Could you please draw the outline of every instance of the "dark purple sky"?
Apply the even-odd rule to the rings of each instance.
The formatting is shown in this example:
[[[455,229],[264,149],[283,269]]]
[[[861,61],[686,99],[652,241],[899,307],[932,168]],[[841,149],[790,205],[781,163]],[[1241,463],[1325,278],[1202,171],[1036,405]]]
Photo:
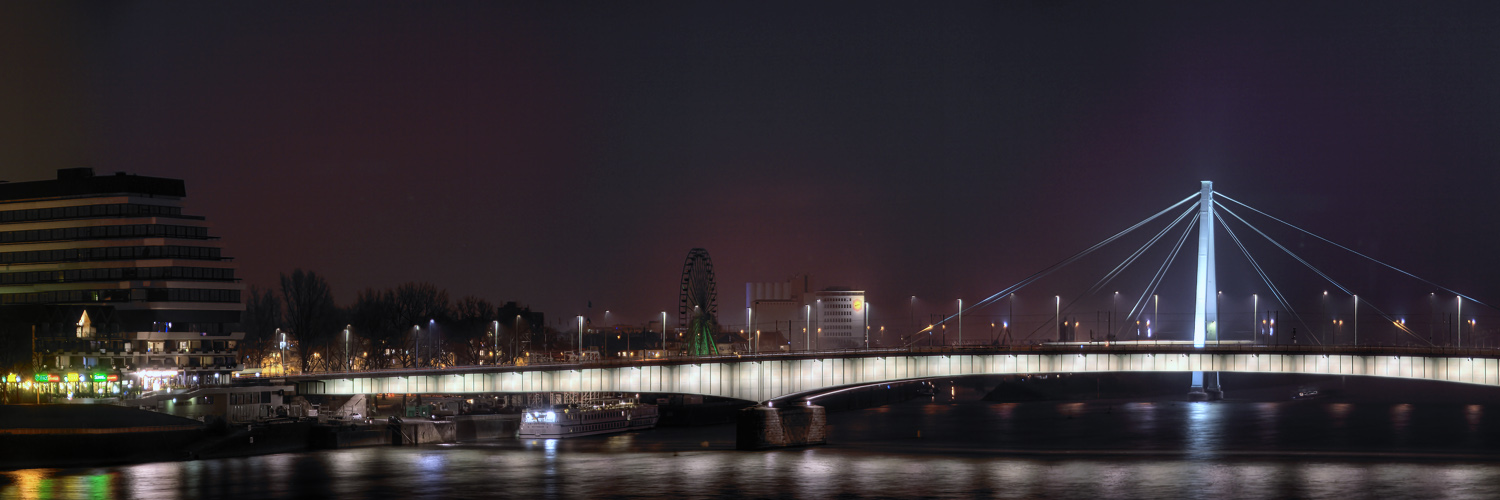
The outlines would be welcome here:
[[[1190,2],[1090,5],[1073,2],[880,3],[523,3],[245,2],[0,5],[0,154],[0,179],[49,179],[56,168],[78,166],[187,179],[190,211],[208,216],[250,285],[269,285],[277,274],[299,266],[326,274],[343,303],[361,289],[424,279],[459,294],[524,302],[558,317],[581,313],[586,300],[635,322],[675,306],[679,269],[688,248],[707,247],[715,259],[726,323],[740,316],[743,284],[810,272],[818,282],[868,288],[876,311],[904,319],[910,294],[936,309],[958,297],[979,299],[1128,225],[1215,180],[1221,191],[1483,300],[1500,303],[1500,208],[1500,4],[1485,2],[1414,3]],[[1356,271],[1350,282],[1367,288],[1395,285]],[[1030,293],[1048,296],[1073,285],[1059,283]],[[1249,268],[1225,263],[1226,281]],[[1183,266],[1167,286],[1192,279]]]

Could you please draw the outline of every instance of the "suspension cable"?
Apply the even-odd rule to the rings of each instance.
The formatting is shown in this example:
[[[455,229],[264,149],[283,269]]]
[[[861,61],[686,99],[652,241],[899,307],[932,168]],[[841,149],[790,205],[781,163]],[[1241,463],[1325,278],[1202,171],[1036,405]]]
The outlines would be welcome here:
[[[1427,284],[1438,288],[1444,291],[1466,299],[1472,302],[1494,309],[1500,309],[1458,292],[1383,262],[1323,237],[1252,207],[1216,191],[1215,194],[1221,197],[1262,215],[1327,243],[1376,263]]]
[[[1087,291],[1078,294],[1072,297],[1068,303],[1060,307],[1059,316],[1069,311],[1081,299],[1096,292],[1136,260],[1162,237],[1168,233],[1184,219],[1196,211],[1198,207],[1190,207],[1177,218],[1170,223],[1145,244]],[[1191,233],[1191,222],[1184,234]],[[1041,326],[1032,332],[1040,331]],[[1030,338],[1030,334],[1025,338]],[[1104,332],[1107,334],[1112,332]]]
[[[1355,297],[1357,301],[1363,302],[1401,330],[1412,336],[1430,344],[1431,342],[1423,339],[1379,308],[1367,300],[1361,299],[1335,280],[1291,251],[1268,235],[1239,216],[1225,206],[1216,202],[1215,203],[1248,227],[1256,232],[1299,262],[1327,280],[1342,291]]]
[[[1247,247],[1240,241],[1224,219],[1215,212],[1215,217],[1257,272],[1275,297],[1293,316],[1309,332],[1309,336],[1322,345],[1323,341],[1312,334],[1313,330],[1295,310],[1284,296],[1270,279],[1268,275],[1248,251]],[[1258,311],[1252,311],[1253,315]]]
[[[1151,280],[1136,303],[1125,317],[1127,322],[1132,317],[1139,321],[1139,314],[1143,314],[1147,297],[1152,296],[1163,281],[1168,270],[1196,225],[1200,222],[1201,217],[1195,214],[1188,224],[1174,247]],[[1122,320],[1121,329],[1117,334],[1124,331],[1126,323]]]
[[[937,327],[971,310],[989,305],[1008,294],[1020,289],[1076,261],[1098,249],[1110,243],[1169,212],[1200,195],[1195,193],[1143,220],[1068,258],[1033,274],[1025,279],[993,295],[914,333],[907,345],[914,345],[918,334],[932,331]]]
[[[1114,269],[1103,277],[1091,287],[1085,294],[1090,294],[1095,293],[1101,289],[1137,260],[1145,251],[1159,240],[1181,221],[1194,211],[1198,207],[1190,207],[1170,223],[1146,243],[1123,261]]]

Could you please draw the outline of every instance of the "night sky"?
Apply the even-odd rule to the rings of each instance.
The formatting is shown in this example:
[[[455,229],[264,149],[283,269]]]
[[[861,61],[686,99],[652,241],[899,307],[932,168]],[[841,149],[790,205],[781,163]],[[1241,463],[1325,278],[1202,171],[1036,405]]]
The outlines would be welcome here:
[[[868,289],[878,324],[906,324],[911,294],[933,313],[960,298],[976,301],[1197,191],[1199,180],[1213,180],[1220,191],[1344,244],[1490,303],[1500,303],[1500,208],[1500,2],[1111,2],[858,2],[442,2],[5,3],[0,18],[0,180],[52,179],[55,169],[78,166],[187,180],[189,212],[208,216],[250,285],[271,286],[277,274],[299,267],[326,274],[343,304],[360,289],[426,280],[461,295],[520,301],[557,318],[612,309],[612,321],[642,322],[676,306],[681,261],[691,247],[707,247],[716,264],[724,322],[741,319],[744,283],[811,273],[817,283]],[[1386,300],[1397,314],[1415,307],[1404,300],[1431,292],[1282,231],[1283,242],[1344,273],[1345,284]],[[1076,273],[1023,292],[1039,297],[1079,292],[1139,244],[1138,239]],[[1301,297],[1330,287],[1268,246],[1252,253]],[[1227,237],[1219,238],[1225,295],[1248,296],[1259,283]],[[1180,298],[1190,285],[1189,264],[1179,263],[1161,293]],[[1138,294],[1153,269],[1112,287]]]

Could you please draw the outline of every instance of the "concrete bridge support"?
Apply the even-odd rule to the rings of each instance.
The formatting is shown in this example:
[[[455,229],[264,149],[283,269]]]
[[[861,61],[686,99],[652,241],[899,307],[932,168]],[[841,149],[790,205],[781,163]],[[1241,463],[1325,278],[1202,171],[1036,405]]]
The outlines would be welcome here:
[[[1196,401],[1215,401],[1223,399],[1223,391],[1219,383],[1219,372],[1215,371],[1213,372],[1193,371],[1192,382],[1188,395],[1189,400]]]
[[[763,405],[742,409],[736,420],[736,448],[743,450],[755,450],[823,444],[826,443],[826,413],[824,407],[804,404],[778,408]]]

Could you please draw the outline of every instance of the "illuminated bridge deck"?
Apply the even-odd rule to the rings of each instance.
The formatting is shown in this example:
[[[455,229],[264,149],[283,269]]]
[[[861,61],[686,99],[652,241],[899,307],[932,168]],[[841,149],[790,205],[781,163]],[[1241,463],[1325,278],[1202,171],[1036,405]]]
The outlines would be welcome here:
[[[1393,377],[1500,386],[1500,349],[1441,349],[1396,347],[1211,345],[1199,349],[1183,343],[1154,344],[1055,344],[1030,346],[919,348],[632,360],[525,366],[482,366],[309,374],[286,377],[304,395],[339,395],[384,393],[457,394],[557,392],[643,392],[697,394],[760,401],[829,388],[861,384],[967,375],[1117,372],[1175,372],[1208,371],[1256,373],[1289,373]]]

